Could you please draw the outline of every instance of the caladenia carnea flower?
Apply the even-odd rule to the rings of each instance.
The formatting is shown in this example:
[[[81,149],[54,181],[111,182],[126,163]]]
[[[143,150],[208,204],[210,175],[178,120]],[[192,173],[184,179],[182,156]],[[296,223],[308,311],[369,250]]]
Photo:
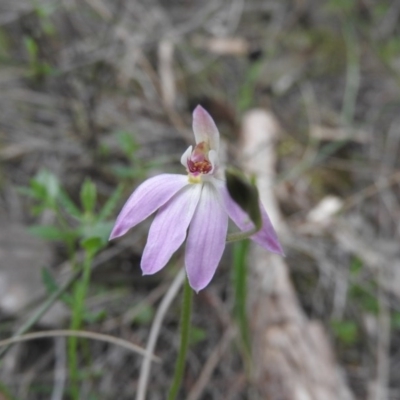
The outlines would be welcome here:
[[[193,128],[196,145],[188,148],[181,157],[181,162],[187,171],[187,175],[163,174],[148,179],[135,190],[126,203],[120,213],[110,236],[111,239],[124,235],[127,231],[158,210],[149,231],[147,242],[142,256],[141,267],[144,275],[154,274],[165,266],[173,254],[186,239],[185,260],[186,273],[191,287],[197,292],[207,286],[211,280],[221,259],[226,243],[229,217],[243,231],[249,231],[254,226],[247,215],[229,195],[218,158],[219,146],[219,132],[212,118],[201,106],[197,106],[193,113]],[[261,229],[250,238],[272,253],[284,254],[265,209],[260,203],[262,222]]]

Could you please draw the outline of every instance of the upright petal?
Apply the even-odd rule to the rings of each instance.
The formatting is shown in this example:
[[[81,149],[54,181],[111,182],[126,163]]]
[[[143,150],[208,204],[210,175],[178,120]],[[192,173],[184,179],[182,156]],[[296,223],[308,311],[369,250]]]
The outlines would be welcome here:
[[[215,172],[216,168],[217,166],[218,168],[218,155],[216,151],[214,150],[210,150],[208,156],[209,160],[211,164],[212,168],[210,172],[211,174]]]
[[[161,174],[145,181],[136,189],[125,204],[118,217],[110,236],[110,240],[123,235],[130,229],[148,217],[169,200],[181,189],[188,184],[188,179],[185,175],[165,174]]]
[[[204,183],[200,200],[190,226],[188,236],[186,243],[185,260],[186,269],[190,285],[197,292],[207,286],[211,280],[221,259],[225,246],[228,223],[228,216],[225,210],[218,192],[211,183]]]
[[[189,146],[187,150],[185,151],[181,157],[181,164],[186,168],[184,169],[188,169],[188,160],[193,150],[193,146]]]
[[[167,203],[160,208],[150,228],[146,246],[142,255],[141,266],[144,275],[156,273],[165,266],[173,254],[180,246],[183,242],[186,236],[187,229],[192,218],[200,198],[202,185],[198,184],[189,185],[176,195]]]
[[[196,144],[203,142],[205,142],[209,144],[210,149],[215,150],[218,154],[219,148],[219,132],[213,119],[209,114],[202,106],[198,105],[195,109],[193,113],[193,131],[195,136]]]
[[[260,202],[260,208],[262,219],[262,228],[255,234],[251,236],[251,239],[261,246],[269,251],[282,255],[284,254],[278,239],[276,233],[266,212],[263,205]],[[249,219],[247,215],[240,207],[237,203],[233,201],[228,192],[225,184],[220,184],[219,188],[222,194],[227,212],[229,216],[233,221],[243,232],[251,229],[255,226]]]

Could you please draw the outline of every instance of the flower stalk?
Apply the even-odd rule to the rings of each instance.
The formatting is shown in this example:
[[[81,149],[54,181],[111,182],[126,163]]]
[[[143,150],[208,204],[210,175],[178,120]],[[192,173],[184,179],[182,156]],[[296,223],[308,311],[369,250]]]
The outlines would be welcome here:
[[[239,326],[240,333],[242,342],[246,352],[250,355],[250,335],[248,325],[246,305],[247,301],[247,271],[246,260],[249,249],[250,240],[245,240],[236,244],[235,243],[233,258],[233,284],[235,292],[235,300],[234,309],[235,317]]]
[[[75,295],[75,300],[73,304],[72,315],[72,319],[70,327],[71,330],[79,330],[82,324],[84,311],[84,303],[88,287],[90,282],[91,270],[91,266],[93,258],[93,253],[90,251],[86,251],[84,261],[82,267],[82,279],[76,283],[74,297]],[[74,400],[79,400],[78,375],[78,367],[77,352],[78,338],[74,336],[69,339],[68,344],[68,360],[71,383],[71,395]]]
[[[192,304],[193,295],[193,291],[190,285],[187,276],[185,279],[183,297],[181,314],[180,329],[180,346],[174,374],[168,397],[168,400],[172,400],[176,399],[178,393],[181,386],[181,383],[183,378],[187,352],[189,343],[190,327]]]
[[[187,175],[164,174],[153,177],[142,183],[132,194],[125,204],[118,216],[110,236],[110,240],[120,237],[154,213],[157,213],[149,230],[147,242],[142,255],[141,266],[144,275],[154,274],[164,268],[175,251],[185,242],[185,264],[186,276],[181,314],[181,328],[180,347],[168,400],[174,400],[178,394],[184,373],[186,356],[188,348],[193,290],[198,292],[206,287],[213,278],[224,251],[227,242],[236,241],[250,238],[265,249],[274,253],[283,255],[283,251],[267,213],[259,200],[258,191],[255,185],[249,182],[236,170],[228,170],[224,175],[224,167],[220,164],[219,153],[220,135],[214,121],[204,108],[197,106],[193,113],[193,131],[195,138],[195,146],[190,146],[181,156],[181,163],[186,170]],[[242,300],[236,309],[244,327],[245,323],[246,272],[238,268],[239,281],[236,290]],[[235,223],[241,231],[227,235],[229,218]]]

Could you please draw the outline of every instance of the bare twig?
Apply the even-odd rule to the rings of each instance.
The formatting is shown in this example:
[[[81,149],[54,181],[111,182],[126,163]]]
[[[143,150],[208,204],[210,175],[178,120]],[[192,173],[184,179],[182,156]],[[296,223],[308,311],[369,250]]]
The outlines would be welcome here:
[[[137,393],[136,400],[145,400],[148,381],[150,374],[151,362],[151,355],[153,354],[164,317],[172,302],[176,296],[184,281],[185,277],[185,270],[182,268],[173,281],[169,289],[165,295],[157,311],[151,329],[146,349],[146,353],[141,368]]]
[[[158,46],[158,68],[160,84],[160,88],[163,102],[165,107],[169,109],[174,109],[175,102],[176,96],[176,89],[174,71],[173,63],[174,53],[174,44],[171,40],[163,39]]]
[[[351,125],[353,121],[357,95],[359,90],[360,80],[359,50],[355,30],[351,23],[347,22],[343,28],[343,32],[346,44],[347,58],[346,83],[341,115],[342,122],[346,125]]]
[[[10,340],[16,338],[25,333],[47,313],[47,312],[56,302],[68,289],[73,283],[77,279],[82,275],[80,270],[71,274],[65,282],[60,286],[58,290],[51,294],[43,303],[31,316],[22,326],[18,329]],[[121,251],[120,247],[116,247],[105,251],[98,256],[93,262],[92,268],[94,269],[98,267],[98,266],[112,258]],[[5,346],[0,352],[0,359],[8,351],[9,346]],[[78,254],[78,259],[80,259],[82,254]],[[69,265],[68,261],[65,265]]]
[[[55,339],[55,356],[54,379],[54,384],[52,393],[51,400],[62,400],[67,376],[66,359],[66,342],[64,337],[60,337]]]
[[[213,372],[217,366],[222,356],[227,349],[232,340],[236,335],[236,329],[232,327],[228,328],[219,342],[212,352],[210,357],[209,357],[202,370],[199,377],[188,396],[188,400],[196,400],[200,399],[202,395],[204,390],[209,382]]]
[[[255,370],[255,378],[265,398],[274,398],[297,399],[301,398],[316,399],[352,399],[353,397],[341,375],[333,356],[332,350],[321,324],[309,320],[300,305],[291,281],[288,267],[283,258],[273,254],[267,254],[260,247],[251,249],[253,259],[250,265],[253,281],[252,291],[253,299],[252,309],[254,334],[253,343]],[[253,154],[263,145],[263,151],[253,157],[252,162],[242,163],[246,173],[255,173],[261,200],[268,211],[272,222],[279,233],[283,234],[288,231],[272,189],[275,176],[275,162],[276,158],[275,141],[279,128],[273,115],[263,110],[251,110],[244,116],[242,132],[242,150],[244,154]]]
[[[92,332],[84,331],[62,330],[50,330],[48,331],[36,332],[18,336],[19,337],[14,337],[0,341],[0,347],[7,346],[25,341],[53,337],[79,337],[106,342],[123,347],[129,350],[144,356],[152,361],[160,362],[161,360],[148,351],[124,339],[116,338],[109,335]]]
[[[346,199],[343,206],[341,210],[342,212],[347,211],[351,208],[365,200],[377,194],[382,190],[386,189],[400,182],[400,171],[397,171],[387,178],[379,180],[368,186],[357,193],[351,196]]]
[[[130,324],[142,310],[146,307],[152,306],[156,302],[164,295],[168,288],[168,284],[162,284],[157,287],[153,290],[142,300],[132,308],[126,311],[123,315],[119,316],[113,317],[105,321],[102,325],[102,331],[111,331],[122,325],[123,326]]]
[[[69,278],[67,282],[63,285],[48,298],[34,313],[17,331],[12,338],[0,342],[0,348],[2,343],[7,342],[4,349],[0,350],[0,359],[5,354],[8,349],[10,344],[18,342],[18,338],[22,337],[21,335],[28,331],[36,322],[40,320],[45,313],[50,309],[61,296],[72,284],[81,274],[81,271],[77,271]]]

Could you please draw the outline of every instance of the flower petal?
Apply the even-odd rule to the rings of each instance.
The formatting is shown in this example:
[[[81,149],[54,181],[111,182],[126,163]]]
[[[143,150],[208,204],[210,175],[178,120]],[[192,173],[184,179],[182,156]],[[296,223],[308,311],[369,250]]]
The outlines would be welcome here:
[[[216,168],[218,165],[218,155],[216,151],[214,150],[210,150],[208,156],[210,162],[212,167],[211,172],[210,170],[209,174],[213,174],[215,172]]]
[[[282,255],[284,255],[284,253],[277,237],[276,233],[266,212],[264,206],[260,203],[260,208],[262,219],[262,228],[255,234],[250,237],[253,240],[258,244],[269,251]],[[253,228],[254,224],[250,221],[248,216],[230,196],[228,192],[225,184],[219,184],[219,190],[221,191],[227,212],[229,216],[238,227],[243,231],[247,231]]]
[[[181,189],[188,184],[187,176],[174,174],[162,174],[147,180],[137,188],[126,202],[117,219],[110,236],[110,240],[123,235],[130,229],[148,217],[169,200]]]
[[[188,160],[191,155],[193,150],[193,146],[189,146],[189,148],[185,151],[181,157],[181,164],[186,168],[184,169],[188,169]]]
[[[218,154],[219,146],[219,140],[220,136],[217,128],[214,121],[210,115],[202,106],[198,105],[195,109],[193,113],[193,131],[195,136],[196,144],[203,142],[209,143],[210,150],[215,150]]]
[[[202,185],[198,184],[189,185],[176,195],[167,203],[160,208],[150,228],[146,246],[142,255],[141,266],[144,275],[156,273],[166,265],[174,252],[178,249],[185,239],[187,230],[200,198]]]
[[[185,259],[186,269],[190,285],[197,292],[207,286],[211,280],[221,259],[225,247],[228,222],[228,216],[223,205],[218,192],[211,183],[204,183],[200,200],[190,226],[186,244]]]
[[[260,208],[262,219],[262,227],[259,232],[258,232],[250,238],[252,239],[261,246],[268,250],[272,252],[283,256],[285,255],[283,250],[278,239],[277,235],[263,204],[260,201]]]

